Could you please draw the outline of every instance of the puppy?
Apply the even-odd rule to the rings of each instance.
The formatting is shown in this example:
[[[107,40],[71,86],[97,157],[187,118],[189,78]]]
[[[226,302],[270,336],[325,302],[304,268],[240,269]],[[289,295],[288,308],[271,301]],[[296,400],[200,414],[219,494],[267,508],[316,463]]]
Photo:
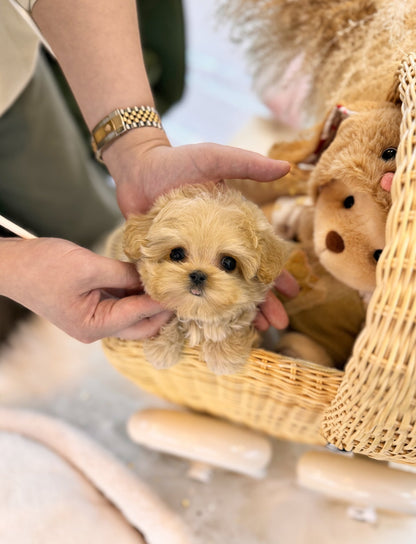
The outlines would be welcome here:
[[[144,352],[148,361],[158,368],[167,368],[179,361],[185,342],[190,346],[201,346],[200,355],[214,374],[225,374],[239,371],[247,359],[257,336],[252,323],[259,305],[265,298],[267,292],[282,269],[285,254],[284,243],[274,234],[271,226],[258,207],[235,191],[226,189],[223,185],[186,185],[159,197],[148,214],[129,217],[125,226],[123,248],[129,259],[136,264],[146,292],[155,300],[175,313],[175,317],[154,337],[144,342]]]

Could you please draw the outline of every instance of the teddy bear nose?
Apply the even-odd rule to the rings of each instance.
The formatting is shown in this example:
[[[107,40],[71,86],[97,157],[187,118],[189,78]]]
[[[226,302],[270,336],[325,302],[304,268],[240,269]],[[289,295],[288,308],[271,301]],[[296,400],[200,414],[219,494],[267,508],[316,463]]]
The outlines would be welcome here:
[[[327,233],[326,239],[325,241],[327,249],[335,253],[340,253],[344,251],[345,247],[344,241],[343,240],[341,236],[335,231],[331,231]]]
[[[199,270],[193,270],[189,275],[189,276],[191,280],[194,285],[198,286],[204,283],[204,282],[207,278],[207,275],[203,272]]]

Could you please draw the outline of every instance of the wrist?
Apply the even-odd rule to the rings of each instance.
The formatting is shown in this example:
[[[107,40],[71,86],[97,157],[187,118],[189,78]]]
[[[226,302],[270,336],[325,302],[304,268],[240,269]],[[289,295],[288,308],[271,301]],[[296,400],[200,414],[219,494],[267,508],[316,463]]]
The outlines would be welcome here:
[[[170,148],[171,144],[164,130],[152,127],[146,127],[129,131],[115,140],[103,153],[103,159],[115,183],[119,208],[126,217],[131,213],[142,213],[147,211],[152,204],[157,193],[156,187],[160,181],[158,177],[161,167],[160,154],[154,152],[158,149]]]
[[[110,145],[103,150],[102,155],[103,161],[109,169],[120,163],[134,159],[135,161],[152,148],[160,146],[171,146],[169,140],[163,128],[149,127],[145,126],[130,130],[119,136],[112,141]]]
[[[25,254],[25,248],[30,241],[24,240],[20,238],[11,237],[9,238],[0,238],[0,295],[2,295],[16,300],[16,290],[18,289],[19,275],[18,269],[20,268],[21,259]]]
[[[146,105],[121,108],[117,108],[104,117],[92,130],[91,144],[97,160],[102,161],[102,153],[113,143],[122,136],[133,130],[144,128],[155,128],[162,129],[161,119],[156,109],[152,106]]]

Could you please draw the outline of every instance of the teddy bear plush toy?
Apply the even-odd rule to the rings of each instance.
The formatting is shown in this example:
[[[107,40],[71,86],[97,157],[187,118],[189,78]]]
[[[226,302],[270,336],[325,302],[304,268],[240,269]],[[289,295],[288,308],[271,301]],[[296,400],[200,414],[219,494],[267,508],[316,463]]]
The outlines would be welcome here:
[[[290,320],[290,327],[281,337],[277,347],[278,351],[293,357],[340,368],[345,364],[365,318],[366,305],[376,284],[376,266],[385,245],[385,226],[391,202],[390,188],[396,167],[395,157],[400,138],[401,113],[399,105],[387,102],[359,102],[345,106],[335,106],[322,123],[301,136],[298,141],[275,144],[270,151],[269,156],[288,160],[292,165],[289,185],[277,181],[266,188],[271,198],[275,189],[278,195],[272,206],[264,205],[276,232],[291,242],[292,250],[286,268],[295,276],[301,286],[300,294],[295,299],[284,301]],[[240,182],[240,189],[244,192],[245,182]]]
[[[365,316],[366,305],[376,284],[376,266],[385,245],[385,230],[387,215],[391,205],[391,185],[396,166],[395,156],[400,139],[401,107],[390,102],[360,102],[344,107],[338,106],[333,109],[323,124],[315,130],[315,136],[296,145],[297,157],[303,148],[303,157],[297,159],[296,169],[309,169],[310,175],[307,181],[308,198],[277,199],[271,217],[275,230],[293,240],[294,248],[288,266],[300,282],[303,294],[296,300],[286,303],[291,320],[291,330],[282,336],[277,349],[293,356],[340,367],[346,362]],[[281,155],[278,144],[271,151],[271,155]]]

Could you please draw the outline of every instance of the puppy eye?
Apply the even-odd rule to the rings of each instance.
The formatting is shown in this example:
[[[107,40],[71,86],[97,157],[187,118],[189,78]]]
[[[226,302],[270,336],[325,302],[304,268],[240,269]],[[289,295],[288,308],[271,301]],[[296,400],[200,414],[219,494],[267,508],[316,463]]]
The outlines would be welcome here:
[[[355,201],[354,196],[350,195],[351,196],[346,197],[344,201],[343,202],[343,206],[347,209],[351,208],[354,205]]]
[[[220,264],[222,269],[227,272],[231,272],[235,269],[237,264],[236,260],[232,257],[228,256],[225,256],[221,259]]]
[[[181,247],[177,247],[172,249],[169,256],[172,261],[178,262],[184,260],[186,256],[185,250]]]
[[[387,161],[395,159],[396,155],[397,149],[393,147],[388,147],[390,148],[385,149],[382,154],[381,157],[384,161]]]

